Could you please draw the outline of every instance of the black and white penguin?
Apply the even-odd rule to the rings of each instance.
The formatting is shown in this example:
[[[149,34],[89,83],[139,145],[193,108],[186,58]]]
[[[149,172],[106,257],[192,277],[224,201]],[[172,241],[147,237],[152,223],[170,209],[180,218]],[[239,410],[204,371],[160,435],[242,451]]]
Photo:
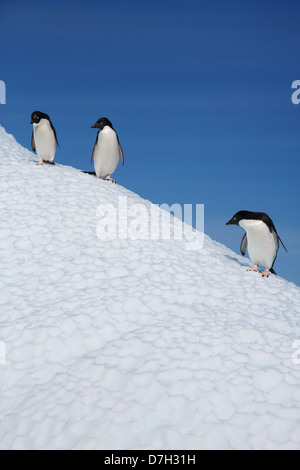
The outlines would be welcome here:
[[[101,178],[115,183],[111,176],[117,168],[120,157],[123,165],[124,165],[124,155],[118,136],[111,123],[106,117],[98,119],[98,121],[90,127],[99,129],[94,147],[93,149],[92,160],[94,159],[94,163],[96,175],[99,179]]]
[[[38,111],[34,111],[31,116],[31,124],[33,124],[33,130],[31,143],[32,147],[32,150],[36,152],[39,158],[37,165],[43,165],[43,162],[53,164],[58,143],[55,129],[48,115]]]
[[[239,211],[233,217],[226,225],[238,225],[245,229],[246,233],[243,238],[240,249],[243,256],[246,254],[247,246],[248,250],[249,256],[254,265],[253,267],[248,269],[248,271],[258,271],[258,266],[264,266],[265,270],[261,271],[262,277],[269,277],[269,272],[276,274],[273,268],[278,253],[279,241],[287,252],[287,250],[279,236],[272,220],[267,214],[259,212]]]

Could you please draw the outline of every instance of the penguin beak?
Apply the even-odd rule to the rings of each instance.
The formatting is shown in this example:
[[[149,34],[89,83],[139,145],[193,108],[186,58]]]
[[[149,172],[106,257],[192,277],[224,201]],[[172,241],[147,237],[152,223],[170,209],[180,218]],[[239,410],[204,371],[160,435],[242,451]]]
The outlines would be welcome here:
[[[92,128],[96,128],[98,126],[95,124],[90,127]]]
[[[30,124],[33,124],[33,120],[31,120]]]
[[[226,225],[239,225],[239,224],[236,219],[233,218],[227,222]]]

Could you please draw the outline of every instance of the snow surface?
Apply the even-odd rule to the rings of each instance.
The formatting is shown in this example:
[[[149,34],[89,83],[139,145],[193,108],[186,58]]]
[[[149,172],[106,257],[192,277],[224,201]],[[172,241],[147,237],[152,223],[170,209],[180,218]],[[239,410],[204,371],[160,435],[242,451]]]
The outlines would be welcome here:
[[[128,204],[141,203],[150,208],[151,204],[121,186],[98,180],[73,168],[61,166],[35,166],[36,156],[21,146],[0,127],[1,228],[0,233],[1,284],[0,305],[0,340],[6,347],[6,365],[0,363],[0,449],[300,449],[300,366],[295,359],[294,343],[300,339],[299,315],[300,307],[300,288],[274,275],[264,280],[258,273],[246,273],[247,260],[206,236],[203,250],[187,251],[186,240],[122,240],[102,241],[96,236],[98,206],[102,203],[118,204],[119,196],[128,196]]]

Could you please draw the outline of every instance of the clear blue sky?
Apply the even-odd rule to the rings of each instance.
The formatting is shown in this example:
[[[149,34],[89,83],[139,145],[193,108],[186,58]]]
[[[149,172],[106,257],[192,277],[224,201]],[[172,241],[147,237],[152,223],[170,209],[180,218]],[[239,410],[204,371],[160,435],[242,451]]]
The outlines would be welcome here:
[[[117,130],[125,153],[125,167],[119,166],[115,176],[119,183],[155,203],[205,203],[206,233],[238,252],[243,230],[237,227],[225,227],[225,222],[237,211],[242,209],[268,212],[289,251],[280,250],[275,268],[280,275],[300,284],[299,214],[300,106],[291,104],[292,82],[300,78],[300,0],[279,0],[156,1],[62,1],[2,0],[0,5],[1,79],[7,84],[7,104],[0,106],[0,123],[29,149],[31,136],[30,115],[34,109],[49,113],[56,128],[61,148],[57,152],[57,162],[88,170],[96,132],[89,127],[101,116],[109,117]]]

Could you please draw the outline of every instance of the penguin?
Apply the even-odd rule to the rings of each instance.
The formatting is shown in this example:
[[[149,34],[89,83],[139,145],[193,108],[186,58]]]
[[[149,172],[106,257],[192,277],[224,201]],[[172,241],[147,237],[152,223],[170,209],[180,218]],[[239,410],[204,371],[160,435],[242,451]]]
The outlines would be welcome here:
[[[33,124],[33,129],[31,142],[32,150],[36,152],[39,158],[37,165],[43,165],[44,161],[46,163],[54,164],[54,160],[57,146],[59,146],[55,129],[48,115],[38,111],[34,111],[31,116],[31,124]]]
[[[109,119],[102,117],[93,125],[90,127],[99,129],[97,135],[92,155],[92,162],[94,158],[94,164],[96,176],[100,179],[100,178],[116,183],[111,177],[118,165],[119,159],[120,157],[123,165],[124,165],[124,154],[117,134],[113,127],[113,126]]]
[[[249,256],[254,265],[253,267],[248,269],[247,271],[258,271],[258,266],[264,266],[265,270],[260,272],[263,277],[269,277],[270,272],[276,275],[276,273],[273,268],[275,261],[276,260],[280,242],[287,253],[286,248],[279,236],[272,220],[267,214],[261,212],[239,211],[225,225],[238,225],[245,229],[246,232],[242,240],[240,249],[243,256],[245,256],[248,247]]]

